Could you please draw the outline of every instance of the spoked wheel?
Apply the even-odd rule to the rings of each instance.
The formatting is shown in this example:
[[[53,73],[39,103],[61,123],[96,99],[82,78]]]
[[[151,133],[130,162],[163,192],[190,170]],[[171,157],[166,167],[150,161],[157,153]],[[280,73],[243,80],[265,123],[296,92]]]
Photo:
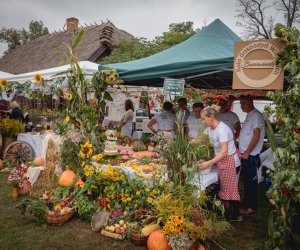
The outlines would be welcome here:
[[[32,148],[27,142],[21,141],[15,141],[7,146],[4,151],[3,155],[3,159],[9,162],[9,164],[13,167],[19,166],[20,164],[25,163],[29,161],[32,161],[34,157],[34,153]]]

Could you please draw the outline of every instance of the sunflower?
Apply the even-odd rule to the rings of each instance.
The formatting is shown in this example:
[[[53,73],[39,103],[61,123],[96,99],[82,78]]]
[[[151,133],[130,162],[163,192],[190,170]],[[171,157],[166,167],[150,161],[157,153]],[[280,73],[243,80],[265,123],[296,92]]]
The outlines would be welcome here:
[[[70,120],[70,116],[66,116],[65,119],[66,123],[69,123]]]
[[[87,142],[84,144],[79,145],[81,146],[80,154],[79,152],[81,158],[88,158],[92,155],[93,151],[92,147],[93,147],[91,143]]]
[[[42,75],[38,73],[34,75],[34,79],[36,83],[41,83],[43,79]]]
[[[73,97],[71,93],[67,93],[69,94],[66,94],[65,98],[69,101],[70,101],[74,98]]]
[[[2,87],[6,87],[6,86],[8,83],[8,81],[3,79],[1,79],[0,82],[0,86]]]

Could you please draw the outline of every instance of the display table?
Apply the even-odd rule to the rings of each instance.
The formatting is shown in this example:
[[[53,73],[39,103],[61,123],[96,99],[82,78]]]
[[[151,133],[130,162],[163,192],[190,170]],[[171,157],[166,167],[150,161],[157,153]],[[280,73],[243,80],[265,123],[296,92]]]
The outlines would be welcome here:
[[[196,174],[194,179],[193,179],[192,183],[199,187],[200,190],[204,190],[205,189],[212,184],[217,183],[218,181],[218,171],[216,166],[214,166],[209,170],[211,171],[206,171],[202,173],[201,171],[200,171]]]
[[[42,148],[43,142],[45,135],[36,134],[26,133],[22,133],[18,134],[17,140],[24,141],[28,143],[32,148],[35,156],[38,156],[42,154]]]
[[[203,190],[205,189],[212,184],[217,183],[218,181],[218,174],[217,167],[215,166],[208,171],[201,173],[202,172],[197,173],[195,177],[192,182],[197,186],[199,187],[199,190]],[[129,167],[112,166],[114,167],[112,168],[120,168],[132,178],[136,178],[136,174],[134,170]],[[144,178],[149,177],[151,178],[152,177],[152,173],[146,173],[142,172],[141,174]],[[108,166],[104,165],[100,165],[102,166],[102,170],[106,170]],[[95,162],[94,163],[93,161],[93,164],[96,168],[99,164]],[[151,180],[150,183],[151,185]]]

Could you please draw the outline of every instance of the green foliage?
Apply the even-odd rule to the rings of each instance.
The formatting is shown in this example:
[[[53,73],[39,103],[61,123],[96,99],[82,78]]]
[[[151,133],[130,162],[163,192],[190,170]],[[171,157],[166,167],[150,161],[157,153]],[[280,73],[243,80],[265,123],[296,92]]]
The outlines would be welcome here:
[[[90,222],[92,217],[93,213],[96,203],[95,201],[91,201],[88,197],[81,195],[83,196],[77,196],[79,197],[75,200],[75,204],[74,207],[78,213],[80,217],[83,221]]]
[[[27,42],[35,39],[39,37],[44,35],[49,34],[48,28],[44,26],[43,22],[41,21],[34,21],[32,20],[29,25],[29,27],[28,31],[23,28],[21,29],[7,28],[3,28],[0,32],[0,42],[6,43],[8,46],[8,50],[3,53],[5,54],[13,50],[17,47]]]
[[[160,36],[156,36],[154,40],[150,41],[144,38],[136,38],[130,41],[125,41],[121,42],[117,48],[115,48],[109,56],[102,59],[99,63],[103,64],[118,63],[130,61],[138,59],[144,58],[157,53],[182,42],[189,38],[193,35],[199,30],[193,30],[193,22],[189,21],[187,22],[177,23],[173,23],[169,25],[169,31],[164,33]]]
[[[289,87],[286,92],[279,91],[273,92],[269,92],[268,95],[276,104],[276,109],[273,111],[276,117],[277,123],[277,127],[283,136],[284,146],[275,150],[276,159],[275,166],[275,171],[272,177],[272,186],[268,193],[271,202],[275,207],[270,216],[269,221],[269,235],[270,239],[268,243],[270,247],[281,246],[285,243],[287,236],[293,235],[292,224],[295,208],[295,204],[300,203],[300,167],[299,163],[300,141],[300,51],[299,31],[294,28],[287,28],[280,24],[277,24],[274,32],[285,45],[283,51],[279,54],[277,62],[288,72]]]
[[[44,201],[40,200],[36,200],[34,201],[33,201],[27,206],[26,211],[27,211],[33,215],[36,221],[37,226],[38,225],[41,225],[45,223],[44,216],[48,209]]]

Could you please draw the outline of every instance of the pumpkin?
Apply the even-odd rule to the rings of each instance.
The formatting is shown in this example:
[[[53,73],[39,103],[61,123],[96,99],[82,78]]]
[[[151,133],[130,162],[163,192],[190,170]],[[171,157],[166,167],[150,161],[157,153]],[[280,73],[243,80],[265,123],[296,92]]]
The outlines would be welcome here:
[[[68,169],[63,172],[62,173],[59,179],[59,185],[65,187],[67,187],[73,185],[75,180],[74,179],[76,178],[76,174],[71,170]]]
[[[201,244],[200,244],[198,248],[198,250],[205,250],[205,246]],[[194,245],[189,249],[192,250],[196,250],[195,246]]]
[[[168,242],[165,234],[160,230],[154,230],[149,236],[147,242],[147,249],[150,250],[171,250],[170,245],[169,247]]]
[[[44,158],[41,156],[39,156],[35,158],[34,163],[35,165],[42,166],[44,165]]]

